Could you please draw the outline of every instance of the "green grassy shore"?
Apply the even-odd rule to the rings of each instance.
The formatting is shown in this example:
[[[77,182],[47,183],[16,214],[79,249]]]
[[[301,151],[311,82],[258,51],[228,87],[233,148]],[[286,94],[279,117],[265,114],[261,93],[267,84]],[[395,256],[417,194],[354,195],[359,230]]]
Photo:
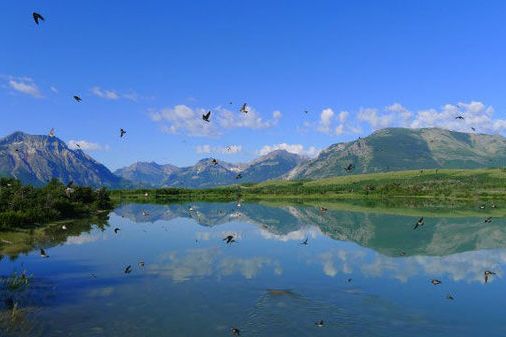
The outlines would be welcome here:
[[[419,199],[453,201],[458,200],[464,201],[479,200],[506,200],[506,169],[466,169],[461,170],[453,169],[438,170],[430,169],[342,176],[318,180],[284,181],[271,181],[258,184],[240,184],[210,189],[193,189],[171,188],[128,190],[122,190],[112,191],[111,196],[115,202],[128,201],[157,202],[165,202],[185,200],[220,201],[235,200],[239,198],[246,200],[322,200],[365,199],[377,200],[386,199]]]

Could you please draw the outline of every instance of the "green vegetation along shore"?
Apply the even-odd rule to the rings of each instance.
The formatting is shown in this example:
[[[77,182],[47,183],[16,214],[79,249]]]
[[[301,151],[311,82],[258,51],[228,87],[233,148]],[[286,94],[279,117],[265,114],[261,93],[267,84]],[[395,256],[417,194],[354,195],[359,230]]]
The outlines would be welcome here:
[[[0,178],[0,230],[6,230],[14,228],[27,228],[31,227],[35,224],[68,219],[73,219],[93,214],[101,210],[106,210],[111,209],[112,205],[109,193],[105,188],[94,190],[88,187],[68,187],[56,180],[50,181],[46,186],[39,188],[21,184],[18,180],[6,178]]]
[[[363,199],[408,198],[448,200],[464,200],[491,199],[504,200],[506,196],[506,169],[480,169],[458,170],[451,169],[439,170],[416,170],[342,176],[318,180],[279,181],[273,181],[257,184],[240,184],[210,189],[189,189],[171,188],[112,191],[112,198],[116,201],[139,201],[160,202],[182,200],[196,200],[221,201],[242,199],[243,200],[300,199]]]

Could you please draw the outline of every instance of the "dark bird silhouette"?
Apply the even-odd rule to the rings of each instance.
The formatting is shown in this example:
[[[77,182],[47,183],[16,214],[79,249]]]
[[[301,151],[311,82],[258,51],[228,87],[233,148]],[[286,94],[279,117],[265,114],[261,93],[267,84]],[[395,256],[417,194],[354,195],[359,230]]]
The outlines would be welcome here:
[[[55,137],[55,129],[53,128],[51,128],[50,132],[48,134],[49,137]]]
[[[483,221],[486,223],[491,223],[492,221],[492,217],[488,217]]]
[[[231,330],[232,335],[235,336],[240,336],[240,329],[236,328],[237,327],[232,327]]]
[[[354,167],[352,163],[350,163],[345,169],[346,173],[347,171],[348,173],[352,171]]]
[[[116,234],[120,231],[120,228],[115,228],[114,231],[115,235]]]
[[[488,283],[489,278],[493,275],[496,275],[496,273],[488,270],[484,272],[484,279],[485,283]]]
[[[422,227],[424,224],[424,219],[422,216],[417,222],[415,225],[413,229],[415,230],[419,227]]]
[[[230,244],[236,242],[233,235],[230,235],[226,236],[223,240],[224,242],[225,240],[227,244]]]
[[[301,242],[302,245],[308,245],[308,237],[306,237],[304,241]]]
[[[33,12],[32,15],[34,20],[37,25],[39,25],[40,20],[41,21],[45,21],[44,17],[40,14],[36,12]]]
[[[434,285],[438,285],[442,283],[443,282],[437,279],[433,279],[432,281],[431,279],[431,283]]]
[[[455,117],[455,119],[464,120],[464,117],[462,116],[459,116]]]
[[[236,179],[241,179],[242,178],[242,174],[240,173],[236,175]]]
[[[208,113],[202,115],[202,119],[207,122],[210,122],[210,119],[211,111],[206,112]]]
[[[306,110],[304,112],[305,114],[309,114],[307,113],[310,111]]]
[[[212,163],[213,165],[217,165],[218,163],[219,162],[215,159],[212,159]]]
[[[44,258],[48,258],[49,256],[49,254],[48,256],[45,250],[41,248],[40,251],[40,256]]]
[[[248,108],[247,103],[244,103],[240,109],[240,112],[247,113],[248,113],[249,109]]]
[[[324,207],[321,207],[319,208],[320,212],[326,212],[328,209]]]
[[[450,294],[449,294],[445,297],[449,300],[454,300],[454,297]]]
[[[73,97],[76,102],[81,102],[82,100],[83,99],[79,96],[75,95]]]
[[[126,133],[126,131],[122,128],[120,128],[120,138],[122,138]]]
[[[477,130],[473,127],[471,127],[472,132],[473,131],[475,131]]]
[[[144,261],[140,261],[139,263],[139,267],[143,268],[145,266],[145,262]]]
[[[315,325],[315,326],[319,327],[323,327],[324,325],[324,321],[322,320],[319,321],[314,323]]]
[[[125,268],[124,273],[127,274],[131,273],[132,269],[131,265],[129,265]]]

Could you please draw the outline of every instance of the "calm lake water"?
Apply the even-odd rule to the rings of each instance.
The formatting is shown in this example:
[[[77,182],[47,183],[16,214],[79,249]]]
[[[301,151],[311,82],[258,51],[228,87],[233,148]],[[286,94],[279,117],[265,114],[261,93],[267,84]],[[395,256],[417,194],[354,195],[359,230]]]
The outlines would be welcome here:
[[[194,203],[172,205],[126,204],[117,208],[104,221],[83,220],[68,224],[65,231],[58,225],[26,236],[23,245],[0,243],[0,275],[4,277],[25,270],[33,277],[29,287],[23,291],[0,290],[0,336],[109,336],[229,336],[231,327],[239,327],[242,336],[436,336],[447,337],[506,336],[506,286],[504,278],[506,263],[506,221],[499,217],[486,224],[487,209],[473,216],[447,217],[420,213],[412,216],[387,214],[376,211],[321,210],[308,206],[270,206],[252,203]],[[15,320],[10,319],[6,298],[12,298],[20,308]],[[419,216],[425,216],[422,229],[412,230]],[[497,273],[485,283],[483,274],[486,269]],[[228,245],[222,239],[228,235],[234,235],[236,242]],[[16,234],[0,233],[4,240],[16,240]],[[39,251],[43,246],[50,258],[41,258]],[[324,321],[324,327],[314,325],[319,319]],[[124,271],[130,264],[133,270],[127,275]],[[431,284],[432,279],[443,281],[438,285]],[[300,244],[307,238],[308,245]]]

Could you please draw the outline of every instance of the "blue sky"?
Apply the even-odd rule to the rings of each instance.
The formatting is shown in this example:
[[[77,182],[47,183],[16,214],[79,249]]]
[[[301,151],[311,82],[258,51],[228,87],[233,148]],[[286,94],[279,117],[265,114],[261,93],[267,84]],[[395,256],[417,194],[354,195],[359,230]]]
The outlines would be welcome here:
[[[473,126],[477,132],[505,134],[506,128],[506,24],[506,1],[446,1],[179,1],[24,1],[1,1],[0,42],[0,136],[19,130],[35,134],[45,134],[54,127],[57,136],[71,144],[77,141],[96,159],[114,169],[139,160],[188,166],[203,157],[213,157],[233,162],[249,160],[280,145],[292,151],[311,155],[333,143],[354,139],[386,126],[424,127],[437,126],[469,132]],[[32,11],[40,12],[47,20],[36,27],[31,16]],[[211,124],[200,120],[201,111],[212,110]],[[246,116],[238,111],[243,102],[249,103],[250,111]],[[125,139],[119,139],[119,127],[128,130]],[[72,95],[81,95],[83,103],[75,103]],[[462,114],[466,119],[459,123],[454,118]]]

